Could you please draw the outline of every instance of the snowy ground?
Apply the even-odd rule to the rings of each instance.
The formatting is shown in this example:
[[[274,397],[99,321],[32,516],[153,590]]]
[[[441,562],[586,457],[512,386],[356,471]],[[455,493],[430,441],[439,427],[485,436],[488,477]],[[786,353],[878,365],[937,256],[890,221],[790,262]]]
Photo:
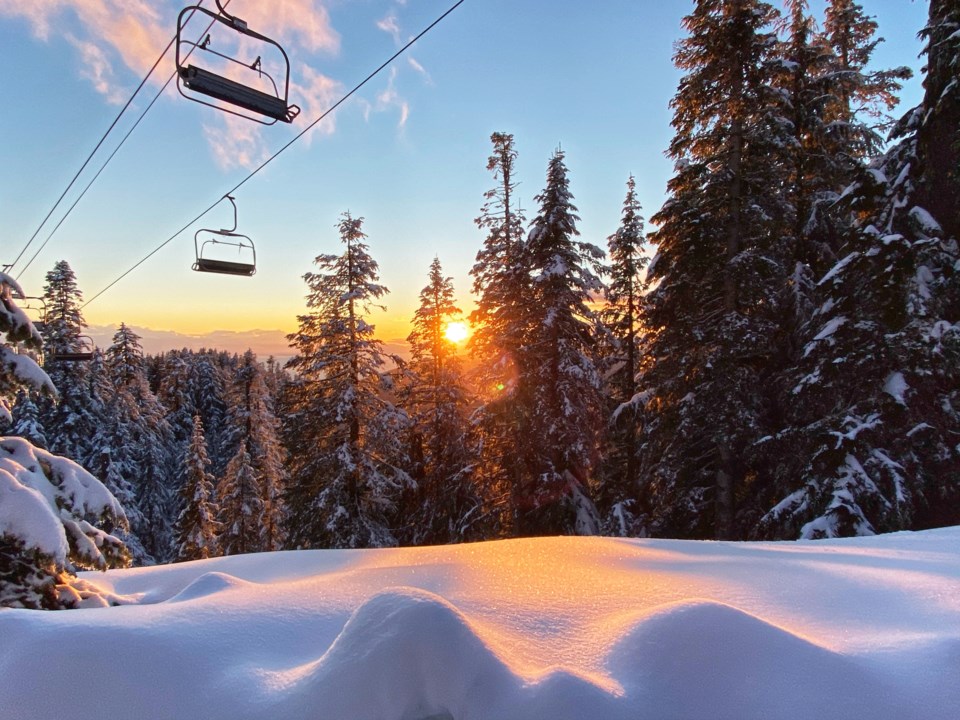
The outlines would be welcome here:
[[[934,531],[815,543],[732,543],[564,538],[495,542],[452,547],[371,551],[311,551],[231,557],[195,563],[88,575],[88,579],[132,602],[120,607],[59,612],[0,610],[0,718],[7,720],[60,718],[317,719],[620,719],[953,719],[960,710],[960,527]]]

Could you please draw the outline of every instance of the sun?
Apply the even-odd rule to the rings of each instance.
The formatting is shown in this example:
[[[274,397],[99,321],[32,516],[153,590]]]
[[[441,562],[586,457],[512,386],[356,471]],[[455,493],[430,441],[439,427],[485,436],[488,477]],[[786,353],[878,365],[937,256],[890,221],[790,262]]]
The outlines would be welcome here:
[[[465,341],[469,335],[469,330],[466,323],[457,321],[459,322],[451,322],[447,323],[444,332],[445,338],[449,341],[456,344]]]

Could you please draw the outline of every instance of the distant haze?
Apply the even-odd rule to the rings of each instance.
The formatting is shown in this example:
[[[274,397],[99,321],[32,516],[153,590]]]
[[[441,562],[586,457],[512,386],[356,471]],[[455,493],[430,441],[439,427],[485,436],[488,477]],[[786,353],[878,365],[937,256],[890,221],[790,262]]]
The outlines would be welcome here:
[[[271,356],[283,363],[293,355],[286,338],[287,331],[277,329],[269,330],[231,331],[224,330],[201,334],[190,334],[166,330],[157,330],[130,325],[131,329],[140,337],[144,353],[154,355],[172,350],[185,348],[193,350],[214,349],[240,354],[251,348],[262,361]],[[98,347],[105,348],[110,345],[118,326],[110,325],[92,325],[87,328],[87,333]],[[409,347],[403,339],[384,340],[385,352],[403,357],[409,357]]]

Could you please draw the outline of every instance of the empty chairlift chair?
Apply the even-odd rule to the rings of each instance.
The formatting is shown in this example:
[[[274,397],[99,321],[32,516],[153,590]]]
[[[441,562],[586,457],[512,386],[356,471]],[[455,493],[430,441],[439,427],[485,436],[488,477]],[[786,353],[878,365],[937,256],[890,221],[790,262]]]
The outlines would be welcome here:
[[[252,239],[245,235],[236,232],[237,222],[237,208],[233,197],[228,195],[224,197],[231,202],[234,221],[232,229],[200,229],[195,234],[195,248],[196,258],[192,269],[199,272],[244,276],[253,276],[256,271],[256,251]],[[236,257],[229,259],[220,252],[218,246],[235,247],[237,252]]]
[[[228,14],[217,0],[216,4],[219,12],[215,13],[198,5],[185,7],[178,16],[176,43],[176,63],[179,91],[185,98],[270,126],[278,121],[289,123],[300,113],[300,108],[288,102],[290,68],[289,59],[281,46],[273,40],[250,29],[245,21]],[[212,35],[216,32],[207,33],[200,43],[184,38],[185,24],[195,11],[211,17],[218,28],[222,25],[233,34],[244,36],[277,49],[284,65],[282,92],[273,77],[264,70],[261,55],[251,62],[241,60],[213,49]],[[214,72],[199,65],[186,64],[192,54],[197,63],[217,57],[220,66],[237,71],[237,75],[257,83],[259,87]],[[211,98],[225,104],[210,103],[198,96]],[[229,106],[247,111],[239,112]]]
[[[45,360],[51,362],[75,363],[82,362],[89,362],[93,359],[95,351],[95,345],[92,339],[87,336],[78,336],[76,340],[69,349],[59,351],[55,351],[45,355]]]

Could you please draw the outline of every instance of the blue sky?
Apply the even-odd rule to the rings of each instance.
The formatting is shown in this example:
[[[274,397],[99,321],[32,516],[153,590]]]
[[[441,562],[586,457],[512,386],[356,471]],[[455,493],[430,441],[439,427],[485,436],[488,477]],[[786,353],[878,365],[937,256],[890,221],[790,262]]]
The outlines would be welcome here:
[[[583,238],[602,246],[617,225],[628,174],[634,173],[647,217],[660,207],[671,168],[663,153],[671,137],[669,104],[679,77],[670,60],[682,17],[693,5],[685,0],[468,0],[305,139],[293,146],[238,191],[239,228],[256,242],[259,271],[252,279],[192,273],[194,229],[229,225],[229,206],[220,207],[83,310],[90,324],[120,323],[184,333],[292,329],[304,307],[303,273],[312,270],[315,255],[341,251],[335,225],[343,210],[364,218],[372,254],[380,262],[388,311],[373,318],[384,339],[403,337],[435,254],[453,279],[464,310],[470,306],[468,271],[483,238],[473,222],[493,181],[485,168],[492,131],[512,132],[517,140],[521,201],[531,217],[550,154],[560,144],[566,153]],[[42,293],[43,275],[58,259],[68,259],[89,299],[236,184],[263,158],[273,152],[452,4],[450,0],[232,0],[230,10],[285,45],[298,86],[291,97],[305,107],[295,125],[261,128],[187,101],[173,91],[161,98],[21,279],[28,294]],[[0,263],[12,262],[171,36],[181,4],[165,0],[0,0],[0,41],[8,66],[0,76]],[[886,40],[875,55],[877,68],[905,64],[919,71],[917,33],[926,17],[926,2],[864,0]],[[91,176],[89,168],[13,271],[17,275]],[[160,87],[152,83],[104,145],[108,153]],[[904,88],[902,109],[920,100],[918,77]],[[173,70],[169,57],[154,76],[162,83]]]

